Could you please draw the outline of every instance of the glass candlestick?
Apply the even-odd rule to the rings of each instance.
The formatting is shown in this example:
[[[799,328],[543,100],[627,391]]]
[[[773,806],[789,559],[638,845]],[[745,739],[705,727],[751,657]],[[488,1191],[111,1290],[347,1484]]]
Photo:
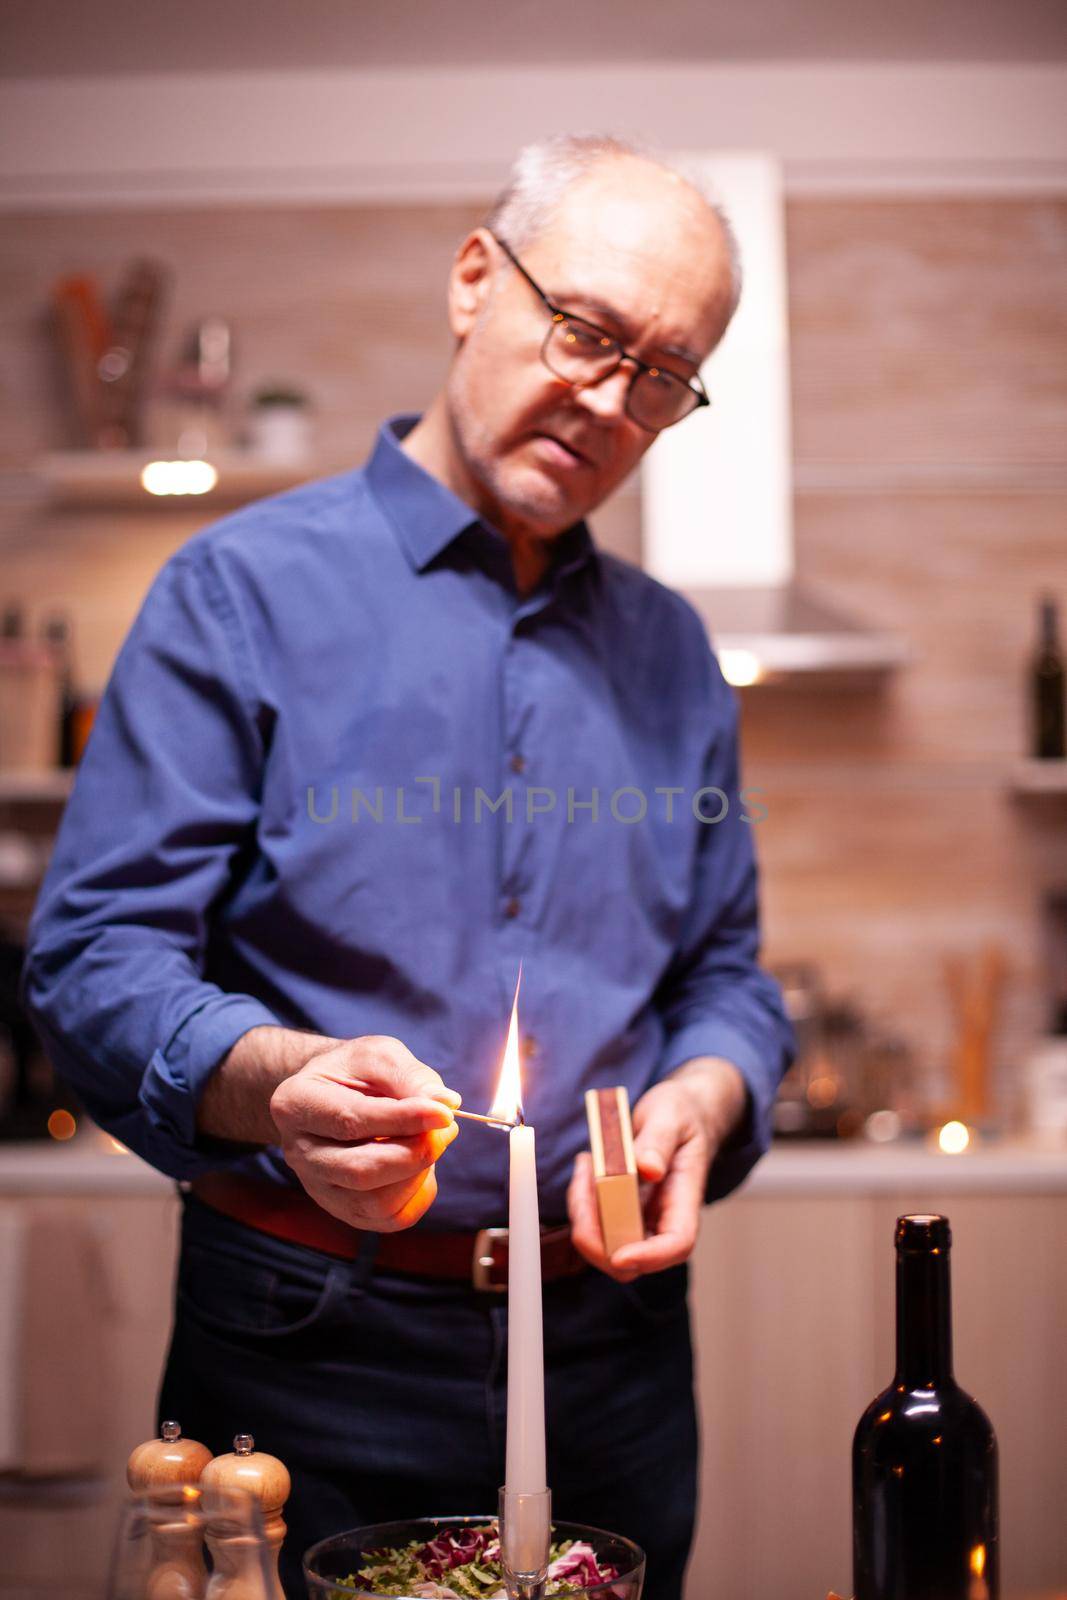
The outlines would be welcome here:
[[[505,1485],[499,1490],[498,1517],[501,1558],[509,1600],[538,1600],[543,1593],[549,1563],[551,1531],[551,1491],[547,1489],[538,1493],[511,1493]]]

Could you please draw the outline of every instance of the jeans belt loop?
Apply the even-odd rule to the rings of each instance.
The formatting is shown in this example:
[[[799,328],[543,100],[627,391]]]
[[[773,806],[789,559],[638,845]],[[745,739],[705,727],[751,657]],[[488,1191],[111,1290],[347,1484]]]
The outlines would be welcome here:
[[[373,1273],[381,1236],[367,1231],[361,1240],[358,1253],[352,1263],[350,1281],[353,1288],[362,1290],[365,1286]]]
[[[508,1241],[509,1230],[505,1227],[488,1227],[480,1229],[476,1235],[472,1255],[472,1284],[476,1290],[493,1293],[507,1293],[507,1283],[494,1282],[490,1276],[496,1265],[496,1258],[493,1247],[496,1241]]]

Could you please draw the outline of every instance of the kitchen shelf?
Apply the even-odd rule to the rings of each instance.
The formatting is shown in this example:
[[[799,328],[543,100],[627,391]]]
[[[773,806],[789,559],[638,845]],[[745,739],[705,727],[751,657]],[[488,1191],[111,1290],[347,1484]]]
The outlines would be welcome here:
[[[1052,797],[1067,799],[1067,759],[1031,759],[1020,762],[1012,769],[1009,780],[1009,787],[1012,794],[1019,798]]]
[[[74,774],[72,770],[64,769],[31,770],[0,771],[0,804],[12,806],[20,804],[35,805],[64,804],[71,792]]]
[[[46,502],[55,507],[77,510],[130,508],[194,511],[198,506],[234,506],[291,488],[323,473],[322,465],[309,459],[294,463],[280,463],[263,460],[251,452],[231,450],[211,453],[209,460],[219,475],[216,485],[203,494],[151,494],[141,484],[141,472],[149,462],[167,458],[164,450],[134,450],[53,452],[37,459],[31,477],[39,486]]]

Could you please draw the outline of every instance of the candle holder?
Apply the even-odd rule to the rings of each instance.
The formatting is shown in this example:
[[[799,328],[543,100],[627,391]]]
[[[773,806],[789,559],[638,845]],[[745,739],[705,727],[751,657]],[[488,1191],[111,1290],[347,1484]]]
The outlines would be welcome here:
[[[474,1529],[498,1529],[497,1519],[490,1516],[452,1516],[376,1524],[340,1533],[315,1544],[304,1554],[303,1567],[309,1600],[396,1600],[396,1589],[390,1594],[359,1577],[360,1568],[376,1565],[383,1550],[396,1550],[416,1542],[425,1547],[445,1533],[457,1538]],[[593,1580],[572,1571],[558,1581],[568,1600],[640,1600],[645,1570],[645,1554],[634,1542],[604,1530],[580,1524],[558,1522],[550,1526],[550,1538],[556,1544],[569,1541],[588,1548],[601,1569],[612,1568],[615,1576]],[[554,1587],[550,1566],[543,1590],[550,1596]],[[507,1587],[506,1573],[501,1582]]]
[[[541,1600],[549,1562],[551,1535],[551,1491],[547,1489],[537,1493],[510,1493],[506,1487],[500,1487],[498,1498],[498,1523],[502,1564],[509,1600]]]

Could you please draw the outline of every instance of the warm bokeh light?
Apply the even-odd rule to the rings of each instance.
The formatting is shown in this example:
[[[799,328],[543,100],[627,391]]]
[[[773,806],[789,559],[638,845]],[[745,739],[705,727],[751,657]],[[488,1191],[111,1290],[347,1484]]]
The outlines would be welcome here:
[[[516,986],[505,1049],[495,1097],[489,1115],[511,1123],[521,1119],[522,1103],[517,1008],[522,969]]]
[[[836,1078],[826,1074],[821,1074],[811,1078],[807,1090],[807,1099],[812,1106],[819,1109],[826,1108],[834,1104],[838,1096],[838,1083]]]
[[[218,479],[217,470],[205,460],[190,459],[186,460],[158,460],[147,463],[141,472],[141,482],[146,491],[156,496],[185,495],[201,495],[207,493],[216,486]]]
[[[57,1141],[67,1141],[75,1135],[77,1125],[75,1118],[67,1109],[56,1109],[50,1115],[47,1122],[47,1129],[50,1136]]]
[[[986,1547],[978,1544],[970,1553],[970,1570],[977,1577],[983,1577],[986,1561]]]
[[[903,1126],[901,1117],[896,1111],[886,1108],[871,1113],[867,1118],[865,1124],[866,1137],[876,1143],[888,1143],[898,1138],[902,1131]]]
[[[760,660],[753,652],[743,649],[734,649],[724,648],[718,652],[719,663],[725,680],[733,686],[739,687],[752,685],[759,682],[763,676],[763,669]]]
[[[940,1128],[937,1138],[938,1145],[942,1152],[951,1155],[963,1153],[971,1143],[971,1134],[965,1124],[957,1120],[948,1122]]]

